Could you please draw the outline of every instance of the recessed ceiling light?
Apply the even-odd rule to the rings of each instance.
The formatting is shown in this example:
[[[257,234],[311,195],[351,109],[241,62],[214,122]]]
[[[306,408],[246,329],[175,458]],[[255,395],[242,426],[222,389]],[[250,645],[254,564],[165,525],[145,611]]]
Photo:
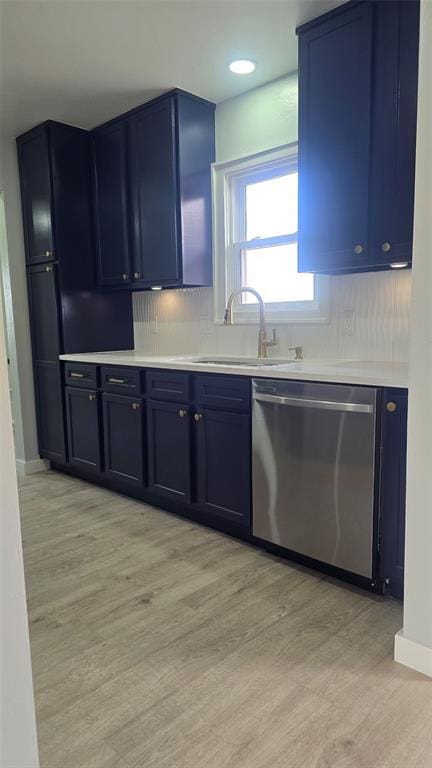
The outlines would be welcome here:
[[[230,71],[236,74],[250,74],[255,70],[256,66],[254,62],[250,60],[246,59],[240,59],[234,61],[230,63],[229,67]]]
[[[407,267],[408,266],[408,262],[395,262],[390,264],[390,267],[394,269],[402,269]]]

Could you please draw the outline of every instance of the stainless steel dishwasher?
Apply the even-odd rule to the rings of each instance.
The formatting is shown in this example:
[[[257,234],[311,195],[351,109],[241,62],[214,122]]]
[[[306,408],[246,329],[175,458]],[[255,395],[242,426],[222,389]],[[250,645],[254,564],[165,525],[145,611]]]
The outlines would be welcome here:
[[[253,379],[253,532],[255,536],[311,558],[368,578],[373,576],[374,484],[377,389],[365,387],[262,379]]]

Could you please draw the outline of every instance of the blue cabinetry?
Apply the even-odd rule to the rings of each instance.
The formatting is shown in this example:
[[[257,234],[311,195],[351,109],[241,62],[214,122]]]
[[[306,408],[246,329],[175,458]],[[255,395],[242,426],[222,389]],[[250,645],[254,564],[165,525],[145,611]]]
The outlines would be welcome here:
[[[69,465],[78,474],[172,511],[190,516],[257,544],[252,534],[250,379],[246,377],[212,374],[196,374],[185,371],[130,368],[77,363],[65,363],[66,393]],[[360,579],[360,583],[378,591],[386,591],[400,599],[403,593],[405,518],[407,390],[379,387],[377,399],[374,512],[373,571],[370,579]],[[56,466],[66,466],[61,453],[56,454],[56,435],[54,431],[47,434]],[[331,572],[344,578],[357,578],[337,569]],[[323,564],[307,559],[307,564],[321,568]],[[311,508],[308,513],[313,521],[317,509]],[[54,430],[54,422],[49,421],[50,429]]]
[[[197,453],[196,457],[197,477],[197,502],[201,509],[213,516],[221,517],[246,527],[250,526],[251,512],[251,495],[250,491],[251,477],[251,437],[250,418],[248,414],[213,410],[205,408],[198,410],[196,424],[196,437]]]
[[[379,481],[380,493],[380,506],[379,537],[380,541],[379,574],[384,581],[387,589],[393,596],[403,599],[404,572],[405,528],[406,468],[407,434],[407,390],[389,389],[383,390],[383,402],[381,432],[381,472]]]
[[[147,401],[148,437],[148,489],[158,495],[189,504],[192,500],[191,491],[191,428],[189,403],[177,403],[152,400]]]
[[[299,270],[305,272],[357,272],[387,268],[394,263],[411,263],[415,158],[419,14],[419,0],[367,0],[363,2],[349,2],[299,28]]]
[[[92,473],[100,473],[102,469],[101,437],[100,430],[101,426],[100,419],[100,395],[96,392],[78,387],[66,387],[66,402],[69,462],[71,466]]]
[[[103,405],[103,434],[105,465],[105,472],[108,477],[128,485],[143,487],[145,480],[146,441],[145,436],[145,405],[141,398],[127,397],[122,395],[103,393],[102,397]]]
[[[95,225],[96,257],[98,281],[101,286],[129,285],[132,279],[131,249],[129,221],[128,159],[127,142],[127,128],[125,120],[118,120],[93,131],[93,159],[95,206]]]
[[[130,348],[133,344],[132,310],[130,296],[124,293],[101,294],[96,284],[93,254],[93,235],[89,132],[53,121],[48,121],[18,137],[17,142],[20,175],[27,272],[39,448],[41,457],[57,461],[65,460],[65,403],[59,354],[66,353]]]
[[[104,286],[129,285],[136,290],[154,286],[209,285],[212,277],[211,258],[211,164],[215,158],[214,119],[214,104],[176,89],[98,128],[93,131],[96,226],[99,283]]]

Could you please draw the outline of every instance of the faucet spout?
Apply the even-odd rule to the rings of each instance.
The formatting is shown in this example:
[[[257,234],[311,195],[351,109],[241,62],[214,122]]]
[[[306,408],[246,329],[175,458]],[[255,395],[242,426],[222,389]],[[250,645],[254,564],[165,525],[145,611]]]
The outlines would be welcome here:
[[[277,345],[276,332],[274,328],[271,339],[266,338],[265,317],[265,311],[263,297],[253,288],[246,286],[234,290],[229,296],[224,316],[224,325],[234,325],[232,306],[235,298],[244,292],[252,293],[257,299],[259,307],[259,323],[258,346],[258,358],[267,358],[267,348]]]

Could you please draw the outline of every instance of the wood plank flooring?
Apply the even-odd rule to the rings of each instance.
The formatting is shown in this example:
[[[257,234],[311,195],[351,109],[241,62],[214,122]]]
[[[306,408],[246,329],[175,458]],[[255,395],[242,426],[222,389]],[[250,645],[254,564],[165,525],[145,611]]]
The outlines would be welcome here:
[[[432,681],[392,662],[393,635],[403,623],[400,604],[370,595],[280,560],[220,534],[116,494],[52,471],[25,479],[20,490],[34,680],[42,768],[432,768]]]

